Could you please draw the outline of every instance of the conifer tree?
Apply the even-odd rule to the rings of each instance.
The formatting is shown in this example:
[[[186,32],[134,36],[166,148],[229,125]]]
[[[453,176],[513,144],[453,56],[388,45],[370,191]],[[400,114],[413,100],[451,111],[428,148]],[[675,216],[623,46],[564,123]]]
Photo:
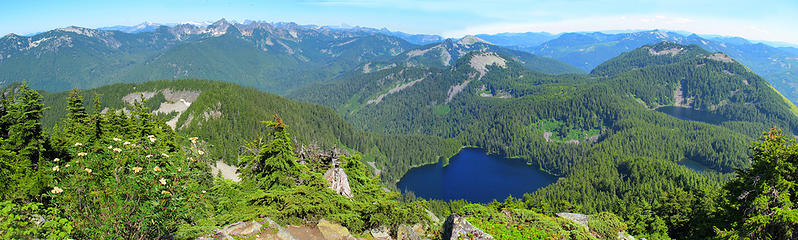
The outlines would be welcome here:
[[[751,158],[752,166],[747,169],[737,170],[737,177],[725,185],[726,194],[723,206],[731,230],[718,231],[721,237],[735,239],[796,239],[798,235],[798,210],[795,205],[798,200],[798,147],[795,140],[790,137],[785,136],[781,130],[774,128],[764,135],[761,142],[752,147],[753,154]]]

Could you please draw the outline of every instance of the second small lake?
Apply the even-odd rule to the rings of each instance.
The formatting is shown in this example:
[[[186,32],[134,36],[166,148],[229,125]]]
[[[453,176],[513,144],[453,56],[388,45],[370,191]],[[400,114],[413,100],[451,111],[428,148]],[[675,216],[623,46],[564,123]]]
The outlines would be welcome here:
[[[530,193],[555,182],[557,178],[532,166],[526,165],[524,161],[517,159],[508,159],[488,154],[479,148],[466,148],[450,159],[449,164],[445,167],[440,164],[433,164],[414,168],[407,172],[396,185],[402,192],[411,191],[417,196],[427,199],[452,200],[464,199],[472,202],[487,203],[494,199],[502,201],[511,195],[515,197],[522,197],[524,193]]]
[[[727,120],[723,117],[710,112],[688,108],[671,106],[666,106],[655,109],[657,111],[662,112],[682,120],[698,121],[713,124],[719,124]]]

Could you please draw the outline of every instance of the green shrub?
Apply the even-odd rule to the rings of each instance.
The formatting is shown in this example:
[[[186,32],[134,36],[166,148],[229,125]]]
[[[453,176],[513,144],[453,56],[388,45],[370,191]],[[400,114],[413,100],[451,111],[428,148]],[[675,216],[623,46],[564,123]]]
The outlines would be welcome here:
[[[596,233],[603,239],[617,239],[618,232],[626,230],[626,224],[622,220],[622,219],[611,213],[607,212],[602,212],[598,214],[590,216],[588,221],[589,227],[591,231]]]

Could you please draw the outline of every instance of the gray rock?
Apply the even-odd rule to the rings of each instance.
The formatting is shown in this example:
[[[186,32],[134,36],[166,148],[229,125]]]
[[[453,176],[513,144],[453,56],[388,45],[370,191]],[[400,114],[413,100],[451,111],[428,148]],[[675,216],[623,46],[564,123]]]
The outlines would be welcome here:
[[[348,178],[345,172],[342,168],[331,168],[325,172],[324,177],[328,182],[331,189],[344,196],[349,198],[353,197],[350,186],[348,182]]]
[[[443,226],[443,239],[453,240],[462,239],[475,239],[473,240],[482,239],[494,239],[492,236],[475,227],[471,224],[464,218],[456,214],[451,214],[446,220]]]
[[[389,229],[385,226],[379,226],[381,227],[374,228],[370,230],[370,232],[372,236],[376,240],[393,240],[393,239],[390,235],[390,229]]]

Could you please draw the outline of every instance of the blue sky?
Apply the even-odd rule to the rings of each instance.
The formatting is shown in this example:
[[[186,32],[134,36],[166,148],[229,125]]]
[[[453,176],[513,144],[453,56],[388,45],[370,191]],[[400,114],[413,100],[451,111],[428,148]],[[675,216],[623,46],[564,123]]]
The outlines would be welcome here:
[[[798,0],[733,0],[717,1],[695,0],[631,0],[611,1],[607,0],[485,1],[456,0],[436,1],[404,0],[373,0],[233,1],[202,0],[188,1],[147,0],[129,1],[90,0],[74,1],[28,1],[0,0],[0,36],[10,33],[27,34],[73,25],[92,28],[117,25],[134,25],[145,21],[167,23],[214,21],[222,18],[242,22],[246,20],[262,20],[270,22],[296,22],[300,24],[333,25],[346,24],[390,29],[412,33],[438,34],[447,37],[461,37],[467,34],[486,33],[544,31],[553,33],[583,31],[667,29],[687,31],[702,34],[713,34],[745,37],[749,39],[787,42],[798,44]]]

